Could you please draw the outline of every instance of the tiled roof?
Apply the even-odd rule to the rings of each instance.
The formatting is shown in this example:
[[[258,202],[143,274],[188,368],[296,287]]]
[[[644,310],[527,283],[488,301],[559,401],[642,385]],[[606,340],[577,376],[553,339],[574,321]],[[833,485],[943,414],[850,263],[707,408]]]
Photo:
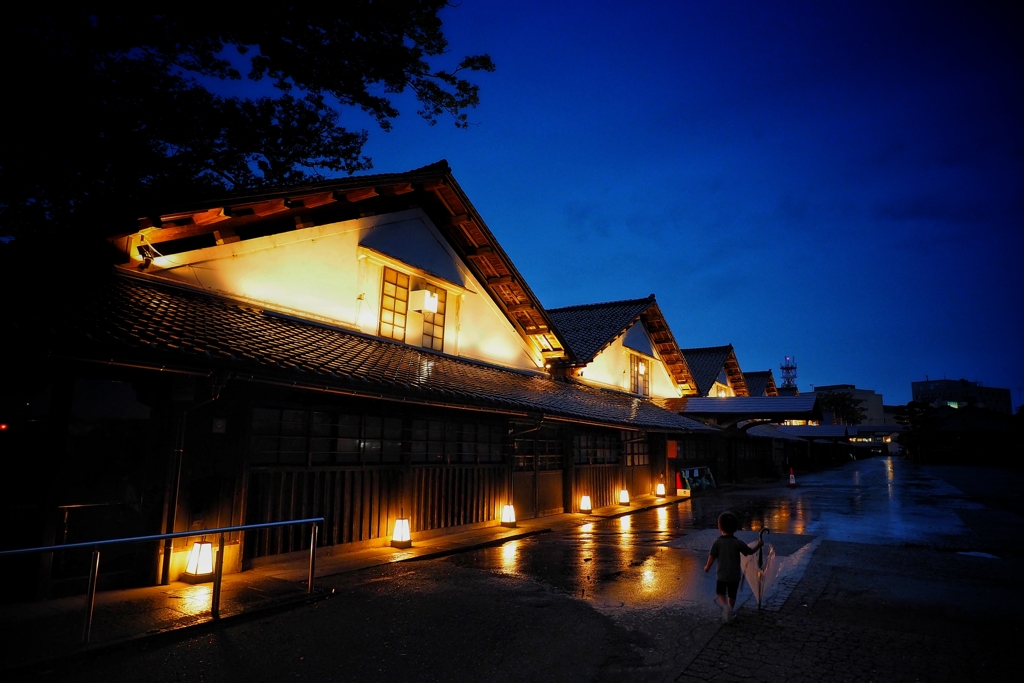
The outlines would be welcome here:
[[[778,396],[777,389],[774,381],[774,377],[771,369],[764,371],[746,371],[743,373],[746,383],[749,395],[752,397],[765,396]]]
[[[753,418],[784,418],[804,419],[813,414],[815,409],[815,396],[772,397],[759,396],[749,397],[692,397],[661,399],[655,399],[658,404],[674,412],[699,415],[744,415]]]
[[[535,373],[510,370],[473,362],[354,332],[268,313],[221,297],[149,281],[139,277],[121,275],[105,283],[74,310],[47,317],[44,323],[23,320],[7,333],[39,353],[69,357],[217,370],[250,379],[283,382],[299,387],[335,390],[369,396],[553,416],[608,425],[671,431],[709,431],[704,424],[662,409],[649,401]]]
[[[747,429],[747,434],[753,437],[781,439],[780,440],[799,442],[804,442],[805,440],[786,432],[784,427],[772,424],[761,424]]]
[[[646,298],[573,306],[547,310],[550,317],[579,362],[588,363],[602,350],[610,344],[639,318],[641,314],[653,303],[655,298],[653,294]]]
[[[800,437],[806,439],[830,439],[845,438],[849,435],[856,435],[856,427],[841,425],[806,425],[804,426],[783,426],[779,428],[779,431],[788,435]]]
[[[733,346],[729,344],[724,346],[708,347],[688,349],[682,349],[682,353],[698,387],[701,396],[706,396],[719,376],[722,370],[730,360],[735,361]],[[730,373],[730,380],[732,380],[735,373]]]

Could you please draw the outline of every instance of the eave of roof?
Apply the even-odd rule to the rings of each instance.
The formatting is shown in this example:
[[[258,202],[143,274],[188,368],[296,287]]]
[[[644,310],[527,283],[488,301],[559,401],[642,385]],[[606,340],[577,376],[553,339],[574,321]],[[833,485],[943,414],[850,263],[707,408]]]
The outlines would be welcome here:
[[[697,394],[697,385],[669,326],[656,301],[655,294],[643,298],[570,306],[547,310],[561,336],[572,350],[576,365],[585,365],[593,361],[595,357],[609,346],[640,319],[673,379],[687,394]]]
[[[715,431],[697,421],[666,411],[649,401],[535,373],[522,372],[470,361],[371,336],[266,313],[211,294],[157,284],[138,277],[119,275],[58,322],[21,324],[9,332],[26,349],[59,357],[151,367],[171,366],[198,372],[218,372],[244,380],[270,382],[300,388],[408,402],[539,416],[597,425],[678,433]]]
[[[820,416],[815,397],[811,396],[747,397],[728,397],[724,398],[704,397],[691,397],[660,399],[654,400],[661,406],[674,412],[704,416],[727,415],[743,415],[753,419],[760,418],[791,419],[806,419]]]
[[[548,314],[455,179],[447,162],[443,160],[408,172],[357,176],[301,185],[239,192],[186,204],[139,219],[139,231],[110,238],[125,254],[131,255],[144,235],[148,243],[158,245],[164,241],[212,234],[231,241],[236,228],[292,218],[317,224],[318,216],[371,201],[406,196],[413,198],[425,196],[439,206],[440,216],[435,216],[435,224],[523,338],[541,347],[543,356],[558,360],[574,360],[566,341],[559,336]]]

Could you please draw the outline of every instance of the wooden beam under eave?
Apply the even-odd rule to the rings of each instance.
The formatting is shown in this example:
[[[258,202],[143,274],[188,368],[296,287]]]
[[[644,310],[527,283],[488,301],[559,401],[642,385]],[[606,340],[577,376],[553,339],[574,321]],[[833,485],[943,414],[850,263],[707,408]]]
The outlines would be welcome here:
[[[443,179],[439,179],[435,180],[430,180],[422,182],[421,186],[424,191],[436,191],[441,189],[445,187],[446,183]]]
[[[536,310],[535,306],[531,303],[522,303],[518,304],[512,304],[507,306],[507,310],[510,312],[517,312],[532,311]]]
[[[493,248],[487,245],[483,245],[484,246],[466,248],[466,255],[469,257],[476,257],[489,255],[494,253]]]
[[[235,233],[234,229],[228,226],[213,230],[213,234],[217,245],[229,244],[240,241],[241,238]]]
[[[510,275],[499,276],[499,277],[490,278],[486,281],[488,286],[494,286],[513,283],[516,280]]]
[[[333,203],[337,200],[333,192],[326,192],[307,195],[290,198],[291,201],[301,202],[303,208],[309,209]]]
[[[210,233],[215,229],[211,226],[202,226],[193,224],[191,225],[168,227],[157,230],[147,233],[146,238],[147,242],[155,245],[160,243],[187,237]]]
[[[451,225],[459,227],[471,223],[473,219],[466,213],[462,213],[451,216],[450,221]]]
[[[365,189],[356,190],[344,193],[338,197],[339,199],[343,198],[348,202],[353,203],[379,196],[376,188],[363,188]]]
[[[276,199],[268,201],[262,202],[250,205],[241,205],[237,207],[232,207],[239,209],[247,208],[251,209],[254,215],[259,216],[263,216],[289,210],[285,199]]]
[[[388,186],[383,186],[376,188],[378,192],[381,196],[395,196],[410,193],[415,190],[414,186],[410,183],[404,183]]]

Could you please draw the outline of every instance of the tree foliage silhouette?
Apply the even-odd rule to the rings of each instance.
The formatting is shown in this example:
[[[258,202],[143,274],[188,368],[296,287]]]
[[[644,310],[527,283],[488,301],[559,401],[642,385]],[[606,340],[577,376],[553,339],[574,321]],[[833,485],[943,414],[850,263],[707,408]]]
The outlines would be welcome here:
[[[415,97],[419,115],[432,124],[446,117],[463,129],[469,124],[467,111],[479,103],[479,87],[464,78],[469,71],[494,71],[489,55],[468,56],[444,70],[430,62],[447,60],[447,46],[439,15],[446,0],[352,0],[342,3],[293,2],[262,9],[229,5],[91,3],[72,7],[41,3],[18,7],[10,14],[2,53],[9,68],[5,139],[0,152],[0,237],[17,241],[111,234],[126,228],[143,210],[197,196],[269,185],[298,183],[372,168],[371,159],[362,153],[369,131],[342,126],[342,112],[360,108],[387,132],[400,111],[391,98],[406,91]]]
[[[818,398],[819,404],[827,420],[831,420],[832,425],[859,425],[866,417],[866,411],[862,406],[863,400],[854,398],[851,392],[837,391],[821,392]]]

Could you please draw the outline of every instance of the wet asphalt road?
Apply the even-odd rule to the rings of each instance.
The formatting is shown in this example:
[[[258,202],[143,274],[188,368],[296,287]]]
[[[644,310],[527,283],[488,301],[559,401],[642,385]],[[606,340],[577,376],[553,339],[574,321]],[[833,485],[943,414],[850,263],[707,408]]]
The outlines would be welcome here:
[[[764,526],[780,560],[799,573],[795,560],[822,546],[829,565],[815,574],[825,576],[820,603],[837,614],[849,604],[866,620],[886,603],[902,615],[909,606],[953,620],[1024,608],[1013,578],[1022,554],[1004,539],[1021,522],[1019,489],[1012,477],[963,468],[921,468],[899,459],[876,458],[800,478],[799,487],[765,486],[715,492],[674,505],[436,560],[392,565],[325,579],[337,594],[315,605],[228,625],[202,636],[102,655],[73,669],[60,668],[47,673],[50,680],[154,681],[401,680],[588,681],[675,680],[721,630],[714,599],[714,577],[702,571],[721,510],[737,512],[745,529],[737,535],[751,541]],[[912,566],[886,576],[887,568],[907,563],[912,551],[930,559],[924,573]],[[832,584],[841,571],[857,593]],[[969,582],[980,573],[998,584]],[[751,595],[744,585],[739,600]]]

